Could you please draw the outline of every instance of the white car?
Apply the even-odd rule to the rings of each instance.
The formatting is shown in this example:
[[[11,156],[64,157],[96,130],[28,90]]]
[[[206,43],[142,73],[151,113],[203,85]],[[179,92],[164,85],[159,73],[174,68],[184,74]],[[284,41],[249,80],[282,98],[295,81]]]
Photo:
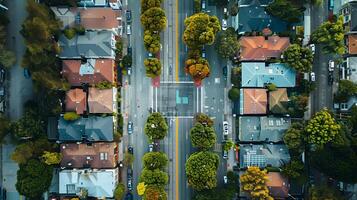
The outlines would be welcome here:
[[[149,144],[149,147],[148,145],[149,152],[153,152],[153,148],[154,148],[153,144]]]
[[[222,30],[227,30],[227,20],[226,19],[222,19]]]
[[[310,44],[309,46],[311,50],[313,55],[315,54],[315,44]]]
[[[316,73],[312,72],[310,74],[310,80],[313,82],[315,82],[316,79],[315,74]]]
[[[334,71],[334,61],[333,60],[329,60],[329,62],[328,67],[330,68],[328,68],[330,72]]]
[[[223,178],[224,184],[227,184],[228,183],[228,179],[227,176],[224,176]]]
[[[228,13],[228,11],[226,7],[223,9],[224,15],[227,15]]]
[[[129,23],[127,26],[127,35],[131,35],[131,25]]]
[[[229,133],[228,128],[228,122],[227,121],[223,121],[223,135],[228,135],[228,131]]]

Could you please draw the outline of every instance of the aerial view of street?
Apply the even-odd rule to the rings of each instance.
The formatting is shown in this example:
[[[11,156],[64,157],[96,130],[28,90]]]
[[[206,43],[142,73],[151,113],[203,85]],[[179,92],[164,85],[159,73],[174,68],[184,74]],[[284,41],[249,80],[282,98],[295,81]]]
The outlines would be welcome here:
[[[0,200],[237,200],[357,200],[357,0],[0,0]]]

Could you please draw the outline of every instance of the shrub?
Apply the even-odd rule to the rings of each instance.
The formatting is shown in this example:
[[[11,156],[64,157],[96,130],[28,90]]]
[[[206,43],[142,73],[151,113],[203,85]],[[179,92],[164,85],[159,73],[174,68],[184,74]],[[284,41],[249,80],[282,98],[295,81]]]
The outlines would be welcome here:
[[[270,83],[266,85],[266,87],[269,92],[274,91],[278,90],[277,89],[277,86],[275,84],[271,83]]]
[[[63,32],[67,39],[72,40],[70,39],[74,38],[76,34],[76,30],[73,28],[67,28],[69,29],[65,29]]]
[[[63,117],[65,119],[63,120],[72,121],[77,120],[80,116],[74,112],[66,112]]]
[[[228,98],[233,101],[235,101],[239,100],[240,95],[240,91],[237,87],[233,87],[229,90],[228,94]]]
[[[114,86],[113,85],[111,82],[107,81],[102,81],[100,82],[96,84],[95,83],[95,88],[102,90],[105,89],[110,89]]]

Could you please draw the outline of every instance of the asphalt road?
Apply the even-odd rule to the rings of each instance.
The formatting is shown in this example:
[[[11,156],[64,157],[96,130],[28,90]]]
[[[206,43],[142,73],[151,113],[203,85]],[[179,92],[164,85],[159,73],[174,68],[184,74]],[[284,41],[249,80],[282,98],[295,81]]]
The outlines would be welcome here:
[[[322,53],[321,45],[316,45],[316,51],[314,57],[313,71],[316,75],[316,88],[311,97],[312,97],[311,114],[317,112],[323,108],[326,107],[331,109],[333,105],[333,101],[332,88],[328,83],[328,62],[333,56]],[[313,31],[322,23],[327,20],[328,14],[327,1],[323,1],[323,6],[312,6],[311,11],[311,31]]]

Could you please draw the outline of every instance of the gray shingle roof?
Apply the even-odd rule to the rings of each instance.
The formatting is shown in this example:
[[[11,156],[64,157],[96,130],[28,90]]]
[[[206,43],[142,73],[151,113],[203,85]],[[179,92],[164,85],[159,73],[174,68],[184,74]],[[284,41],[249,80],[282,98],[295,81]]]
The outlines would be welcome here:
[[[80,141],[84,140],[93,141],[113,141],[113,137],[114,125],[112,116],[104,117],[91,116],[87,118],[81,117],[74,121],[65,121],[62,116],[59,120],[58,125],[59,141]]]
[[[110,31],[88,31],[83,35],[77,35],[70,40],[63,35],[59,39],[59,44],[61,48],[60,58],[79,58],[83,56],[87,58],[110,58],[114,59],[115,57],[114,52],[115,42],[113,33]]]

